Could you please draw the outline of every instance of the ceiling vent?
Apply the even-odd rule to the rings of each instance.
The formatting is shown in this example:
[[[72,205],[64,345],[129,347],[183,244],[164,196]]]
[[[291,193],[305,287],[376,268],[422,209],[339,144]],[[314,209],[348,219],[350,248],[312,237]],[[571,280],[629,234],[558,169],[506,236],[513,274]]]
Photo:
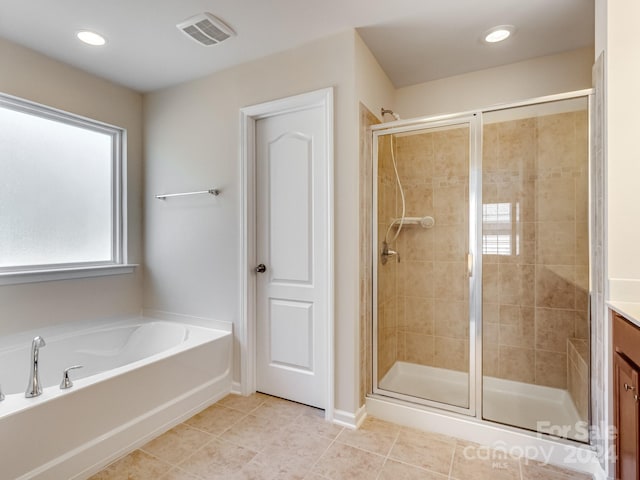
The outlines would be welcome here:
[[[210,46],[215,45],[231,37],[236,35],[234,31],[220,19],[209,13],[206,12],[189,18],[177,25],[178,30],[179,29],[189,37],[200,44],[206,46]]]

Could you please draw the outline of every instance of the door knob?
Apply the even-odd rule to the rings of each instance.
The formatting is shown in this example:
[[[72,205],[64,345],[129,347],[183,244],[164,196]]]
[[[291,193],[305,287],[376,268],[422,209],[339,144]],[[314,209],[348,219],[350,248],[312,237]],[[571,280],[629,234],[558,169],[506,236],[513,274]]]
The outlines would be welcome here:
[[[255,268],[255,272],[260,273],[264,273],[266,270],[266,266],[264,264],[260,264]]]

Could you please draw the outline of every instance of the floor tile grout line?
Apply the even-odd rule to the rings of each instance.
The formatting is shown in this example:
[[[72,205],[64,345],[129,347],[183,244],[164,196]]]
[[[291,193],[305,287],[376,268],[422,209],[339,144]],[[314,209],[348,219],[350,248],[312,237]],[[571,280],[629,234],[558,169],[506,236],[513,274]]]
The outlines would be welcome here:
[[[353,448],[363,452],[378,456],[386,459],[386,455],[371,451],[364,448],[340,441],[336,438],[336,443],[340,444],[341,445]]]
[[[186,469],[182,466],[187,460],[191,458],[206,447],[208,445],[214,441],[223,441],[222,439],[216,436],[212,436],[214,437],[205,442],[197,448],[184,458],[177,464],[172,465],[183,470],[192,475],[202,479],[200,476]],[[241,447],[244,448],[246,447]]]
[[[220,433],[213,433],[209,431],[203,429],[183,422],[182,425],[184,425],[189,428],[208,435],[212,437],[216,437],[222,434]],[[158,436],[159,437],[155,437],[152,441],[160,437]]]
[[[172,463],[159,457],[158,456],[140,448],[136,449],[138,450],[165,464],[172,468],[177,466],[177,464]],[[122,457],[120,458],[126,458],[126,456]]]
[[[219,440],[232,445],[251,451],[255,452],[257,454],[261,454],[268,447],[266,446],[258,448],[243,445],[231,439],[221,437],[223,434],[230,430],[235,426],[240,423],[240,421],[250,416],[251,416],[257,419],[264,418],[266,417],[258,417],[254,415],[248,414],[243,418],[238,420],[237,422],[230,426],[221,433],[218,437]],[[294,420],[299,417],[295,417],[288,423],[280,426],[279,431],[292,425]]]
[[[316,473],[313,471],[315,467],[322,458],[331,448],[336,442],[339,435],[339,433],[330,443],[322,453],[316,460],[309,469],[308,474],[311,473]],[[326,478],[326,476],[319,474],[317,475],[319,475],[325,478]]]
[[[336,438],[336,443],[340,444],[341,445],[356,449],[362,452],[380,457],[386,459],[386,455],[378,453],[363,448],[339,441]]]
[[[453,453],[452,452],[449,470],[448,477],[449,480],[454,480],[452,476],[453,470],[453,466],[455,459],[456,451],[458,447],[457,442],[456,443],[454,446]]]
[[[137,450],[142,452],[154,458],[155,459],[160,461],[172,467],[176,467],[178,465],[175,463],[173,463],[166,460],[152,453],[147,450],[145,450],[141,447],[140,446]],[[124,455],[126,456],[121,457],[121,459],[125,458],[129,455]]]
[[[398,429],[390,446],[388,450],[384,460],[381,468],[378,472],[376,479],[377,480],[379,479],[387,463],[390,459],[390,455],[393,449],[399,438],[400,434],[400,430]]]
[[[398,428],[398,430],[395,435],[390,447],[389,448],[385,457],[387,458],[385,459],[389,459],[394,446],[395,446],[399,438],[401,432]]]
[[[256,448],[247,446],[226,438],[222,438],[221,436],[217,438],[222,442],[226,443],[230,445],[254,452],[257,454],[263,453],[264,447],[260,448]]]
[[[420,470],[420,471],[438,475],[444,478],[448,478],[448,474],[439,472],[428,468],[401,460],[391,457],[390,456],[387,460]]]
[[[162,476],[158,480],[163,480],[172,470],[176,469],[180,471],[185,473],[191,477],[197,480],[206,480],[205,478],[197,474],[193,473],[178,466],[173,466],[172,469],[167,472]]]
[[[376,475],[375,480],[379,480],[380,477],[388,460],[388,457],[385,457],[382,466],[378,471]]]
[[[523,480],[524,478],[522,464],[522,458],[524,457],[519,457],[518,460],[518,466],[519,476],[520,480]]]
[[[248,410],[243,410],[229,406],[226,405],[218,402],[217,402],[212,405],[217,405],[237,411],[247,414],[249,414],[253,412],[262,406],[266,403],[266,400],[262,400],[258,405],[251,409],[247,411]],[[234,394],[229,394],[232,395],[236,395]],[[243,398],[247,398],[249,397],[245,397]]]
[[[195,477],[199,480],[206,480],[206,477],[203,477],[188,470],[181,466],[183,464],[190,458],[197,454],[201,450],[202,450],[209,444],[216,440],[220,442],[229,444],[229,445],[243,449],[254,453],[253,457],[247,462],[243,466],[253,460],[261,452],[257,450],[231,442],[225,439],[218,437],[214,437],[205,443],[195,450],[178,464],[174,466],[180,469]]]
[[[257,407],[249,411],[241,410],[230,407],[222,406],[221,407],[226,409],[228,410],[232,410],[232,411],[241,413],[245,416],[252,414],[253,412],[259,408],[260,407]]]
[[[127,454],[120,457],[116,460],[105,467],[105,469],[126,458],[130,455],[137,451],[139,451],[166,465],[170,467],[178,466],[161,458],[156,455],[149,452],[140,448],[135,449]]]

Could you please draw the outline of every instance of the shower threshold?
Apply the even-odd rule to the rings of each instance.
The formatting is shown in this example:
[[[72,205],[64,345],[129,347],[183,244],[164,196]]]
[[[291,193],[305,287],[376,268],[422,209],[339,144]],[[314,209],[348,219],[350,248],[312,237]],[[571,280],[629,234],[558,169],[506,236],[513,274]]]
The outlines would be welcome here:
[[[490,377],[483,377],[483,419],[579,441],[586,442],[586,424],[581,419],[567,390]],[[467,407],[469,395],[469,382],[468,373],[457,371],[397,361],[379,383],[379,388],[388,391],[445,404]]]

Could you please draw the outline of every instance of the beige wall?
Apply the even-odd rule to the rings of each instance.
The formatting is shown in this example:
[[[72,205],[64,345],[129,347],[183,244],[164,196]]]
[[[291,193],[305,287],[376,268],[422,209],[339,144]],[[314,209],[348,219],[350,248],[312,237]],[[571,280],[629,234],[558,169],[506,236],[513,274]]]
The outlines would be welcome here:
[[[146,265],[144,306],[148,308],[233,322],[238,325],[240,304],[239,263],[240,257],[239,230],[241,218],[239,152],[240,141],[238,113],[242,107],[331,86],[335,87],[335,294],[336,390],[335,407],[351,413],[357,409],[359,284],[358,113],[354,95],[354,63],[355,33],[349,31],[171,88],[145,95],[146,196],[162,191],[176,191],[216,187],[221,188],[221,195],[215,199],[203,198],[171,203],[148,201],[145,209]],[[234,378],[239,381],[239,350],[236,344]]]
[[[372,367],[371,363],[372,331],[372,285],[372,241],[371,232],[372,222],[371,213],[372,209],[373,169],[371,154],[371,134],[366,128],[380,122],[380,108],[393,108],[395,89],[373,55],[356,32],[355,37],[355,98],[359,116],[359,238],[359,320],[359,340],[358,357],[360,382],[359,386],[358,405],[364,405],[366,392],[370,391],[372,385],[371,381]]]
[[[640,175],[640,151],[637,144],[637,119],[640,103],[640,59],[636,53],[640,47],[640,38],[637,34],[640,3],[634,0],[607,1],[606,14],[606,71],[607,97],[606,116],[607,120],[608,228],[608,273],[610,284],[610,299],[640,302],[640,256],[638,252],[637,239],[640,234],[640,203],[636,197]]]
[[[373,55],[356,31],[355,36],[355,63],[356,95],[359,102],[379,119],[389,121],[391,117],[381,118],[380,114],[381,108],[393,109],[395,104],[396,90],[386,74],[382,69]]]
[[[0,57],[3,63],[0,73],[0,92],[12,95],[111,124],[127,129],[128,146],[127,151],[128,202],[127,219],[129,238],[129,259],[131,263],[142,263],[141,197],[142,179],[142,98],[140,94],[51,59],[28,49],[0,39]],[[135,274],[6,286],[0,286],[0,335],[70,321],[138,313],[141,306],[142,275],[139,267]]]
[[[634,140],[636,136],[635,120],[640,102],[640,93],[638,86],[640,79],[640,60],[636,54],[640,45],[637,33],[640,4],[633,0],[596,0],[596,42],[595,59],[604,54],[604,102],[603,150],[607,185],[605,195],[606,222],[605,233],[605,275],[608,280],[608,288],[605,292],[607,300],[640,302],[640,260],[634,240],[640,233],[640,204],[635,197],[640,170],[640,160],[638,150]],[[597,347],[592,361],[593,371],[592,387],[594,420],[597,425],[609,425],[613,423],[613,391],[611,387],[613,376],[609,311],[600,313],[601,323],[595,325],[594,334],[601,334],[602,342],[593,342]],[[614,458],[610,456],[600,461],[612,477],[615,468]],[[610,441],[595,439],[599,450],[605,451],[612,446]]]
[[[474,72],[398,89],[396,93],[395,110],[404,118],[408,118],[466,111],[498,104],[524,100],[537,97],[583,89],[591,88],[591,67],[593,63],[593,48],[584,48],[555,55],[537,58],[508,65]]]

